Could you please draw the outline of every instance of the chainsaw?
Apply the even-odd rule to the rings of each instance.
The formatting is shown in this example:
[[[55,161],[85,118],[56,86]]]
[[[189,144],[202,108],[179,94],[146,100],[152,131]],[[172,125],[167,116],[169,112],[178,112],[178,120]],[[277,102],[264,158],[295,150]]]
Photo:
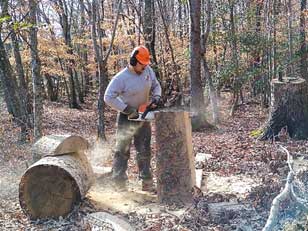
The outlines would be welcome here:
[[[153,102],[149,103],[151,104],[145,105],[141,105],[138,109],[139,116],[138,118],[130,119],[128,120],[135,121],[153,121],[154,119],[154,114],[159,111],[157,109],[162,106],[160,102],[153,110],[152,105],[155,103]]]

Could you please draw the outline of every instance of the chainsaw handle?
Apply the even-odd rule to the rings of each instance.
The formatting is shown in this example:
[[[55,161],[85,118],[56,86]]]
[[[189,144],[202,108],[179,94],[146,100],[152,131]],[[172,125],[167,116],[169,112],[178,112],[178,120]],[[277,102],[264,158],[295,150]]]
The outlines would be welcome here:
[[[145,119],[145,118],[149,111],[150,112],[152,110],[153,110],[160,106],[160,101],[161,103],[160,99],[156,100],[153,99],[151,102],[146,108],[141,117],[141,119]],[[156,105],[156,107],[154,108],[151,107],[154,105]]]
[[[152,106],[154,103],[155,102],[151,102],[146,108],[141,117],[141,119],[145,119],[146,115],[148,114],[148,112],[152,110]]]

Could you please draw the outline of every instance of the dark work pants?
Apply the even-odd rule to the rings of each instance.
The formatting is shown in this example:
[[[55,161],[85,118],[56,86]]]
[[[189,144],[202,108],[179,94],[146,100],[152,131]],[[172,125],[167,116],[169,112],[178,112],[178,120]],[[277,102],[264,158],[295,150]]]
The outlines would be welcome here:
[[[136,150],[137,156],[136,155],[139,172],[139,179],[151,179],[152,177],[150,169],[151,151],[150,142],[151,144],[151,129],[150,122],[129,121],[127,115],[119,113],[117,117],[116,145],[114,151],[113,167],[112,172],[113,172],[112,176],[115,181],[124,181],[128,179],[126,173],[128,160],[130,156],[130,147],[133,139]]]

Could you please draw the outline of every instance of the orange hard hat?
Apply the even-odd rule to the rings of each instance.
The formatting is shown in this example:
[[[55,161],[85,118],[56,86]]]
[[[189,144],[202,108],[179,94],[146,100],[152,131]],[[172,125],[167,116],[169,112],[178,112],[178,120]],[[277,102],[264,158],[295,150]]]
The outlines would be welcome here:
[[[139,62],[144,65],[146,65],[150,64],[150,53],[148,49],[144,46],[141,45],[141,46],[136,47],[133,52],[135,54],[137,54],[135,56],[138,62]]]

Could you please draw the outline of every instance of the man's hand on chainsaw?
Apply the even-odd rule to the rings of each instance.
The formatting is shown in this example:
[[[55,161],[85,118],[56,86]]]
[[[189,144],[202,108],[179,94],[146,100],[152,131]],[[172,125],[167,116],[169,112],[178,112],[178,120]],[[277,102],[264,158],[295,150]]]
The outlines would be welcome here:
[[[129,116],[127,117],[130,119],[135,119],[139,118],[139,114],[137,109],[128,105],[124,110],[123,113]]]
[[[150,104],[149,104],[151,109],[156,109],[160,103],[160,96],[157,96],[153,97]]]

